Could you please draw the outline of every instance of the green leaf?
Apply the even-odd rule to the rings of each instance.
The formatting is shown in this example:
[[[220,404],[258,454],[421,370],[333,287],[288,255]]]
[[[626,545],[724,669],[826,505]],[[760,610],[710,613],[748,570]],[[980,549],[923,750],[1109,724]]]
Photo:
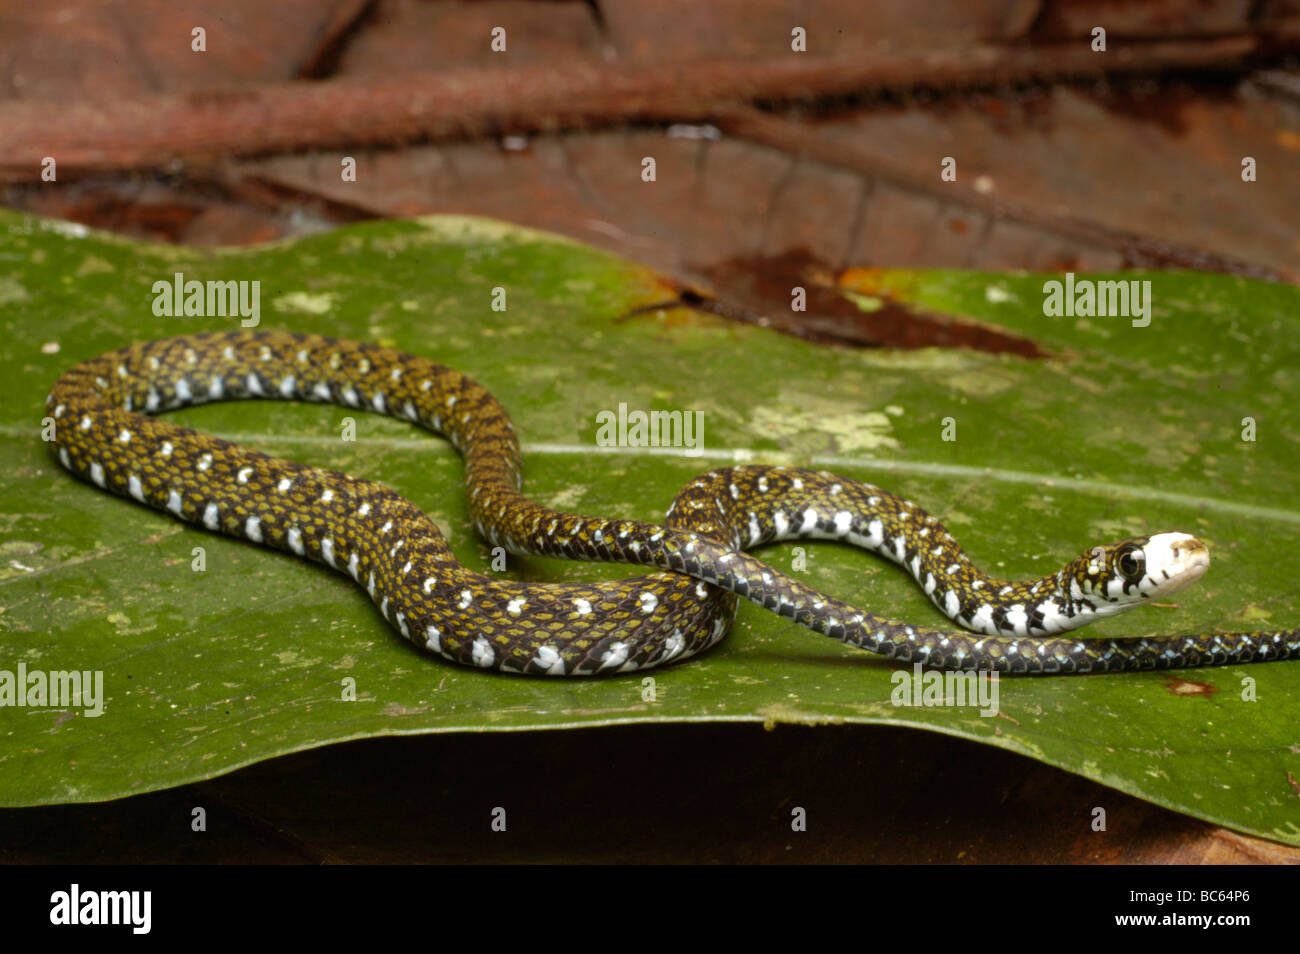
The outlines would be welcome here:
[[[1151,281],[1155,315],[1147,328],[1123,318],[1046,318],[1041,277],[950,272],[878,272],[844,290],[1001,325],[1033,338],[1056,357],[1037,361],[965,350],[882,351],[822,347],[682,309],[636,310],[674,295],[654,273],[579,244],[489,221],[449,217],[372,224],[253,251],[218,252],[145,246],[0,212],[0,306],[5,328],[0,413],[4,479],[0,540],[0,669],[102,671],[104,710],[0,707],[0,805],[103,800],[208,778],[272,756],[357,737],[443,731],[536,729],[636,722],[720,720],[889,723],[931,729],[1010,749],[1182,812],[1264,837],[1300,845],[1300,663],[1283,663],[1176,672],[1001,680],[998,717],[967,707],[902,707],[892,704],[894,666],[787,623],[746,602],[728,640],[696,661],[632,677],[562,682],[488,674],[443,664],[398,637],[353,582],[311,563],[198,530],[72,479],[54,462],[38,433],[48,386],[70,364],[134,340],[233,326],[237,319],[154,317],[152,283],[173,278],[261,281],[262,325],[389,343],[460,368],[490,387],[511,411],[524,443],[528,491],[547,505],[656,521],[692,474],[739,460],[819,466],[900,491],[944,519],[979,563],[1010,576],[1041,575],[1095,544],[1158,529],[1187,529],[1209,542],[1215,563],[1205,581],[1175,599],[1092,627],[1117,637],[1300,624],[1294,601],[1300,516],[1294,409],[1300,402],[1300,293],[1294,288],[1198,274],[1123,275]],[[293,459],[387,482],[431,513],[464,563],[486,570],[489,555],[466,521],[460,461],[444,442],[396,420],[357,414],[357,442],[339,440],[343,408],[248,401],[190,409],[172,419]],[[807,543],[803,578],[867,609],[933,626],[944,621],[895,566],[847,547]],[[595,446],[596,414],[624,402],[631,408],[703,411],[707,452],[701,458]],[[512,557],[508,573],[528,579],[596,580],[636,575],[630,568]],[[801,552],[784,544],[759,555],[788,571]],[[506,289],[507,310],[492,310],[493,288]],[[206,570],[192,570],[193,548],[205,549]],[[1242,441],[1246,417],[1255,420],[1258,440]],[[942,440],[944,418],[953,418],[957,440]],[[355,680],[356,701],[344,701],[345,680]]]

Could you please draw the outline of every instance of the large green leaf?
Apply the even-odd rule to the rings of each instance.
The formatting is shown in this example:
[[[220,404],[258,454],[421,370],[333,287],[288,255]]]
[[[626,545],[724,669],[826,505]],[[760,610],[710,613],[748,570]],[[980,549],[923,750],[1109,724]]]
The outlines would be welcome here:
[[[511,730],[654,721],[877,722],[923,727],[1007,748],[1180,811],[1279,841],[1300,843],[1300,662],[1086,678],[1002,679],[998,718],[969,707],[895,707],[891,666],[744,604],[732,636],[701,659],[653,673],[653,699],[641,676],[561,682],[478,673],[439,662],[399,639],[352,581],[300,560],[194,529],[72,479],[57,466],[38,436],[46,390],[65,366],[129,341],[234,325],[233,320],[154,317],[151,284],[172,277],[261,280],[263,325],[375,340],[448,362],[490,386],[511,411],[525,443],[528,490],[544,503],[593,513],[659,520],[676,491],[694,472],[738,460],[811,464],[888,485],[942,516],[980,563],[1011,576],[1043,574],[1093,544],[1155,529],[1188,529],[1209,542],[1216,565],[1195,590],[1093,629],[1121,636],[1300,624],[1293,602],[1300,531],[1294,409],[1300,401],[1300,293],[1295,288],[1191,274],[1151,274],[1155,316],[1145,329],[1119,318],[1045,318],[1041,277],[942,272],[874,274],[857,292],[888,290],[925,308],[990,321],[1032,337],[1056,357],[1037,361],[965,350],[875,351],[821,347],[683,310],[634,311],[671,295],[652,273],[588,247],[487,221],[453,218],[374,224],[259,250],[217,253],[142,246],[6,213],[0,216],[0,299],[5,325],[0,414],[4,480],[0,551],[0,669],[102,670],[104,714],[36,707],[0,709],[0,805],[102,800],[189,782],[283,753],[362,736],[459,730]],[[465,563],[486,569],[489,555],[466,521],[459,460],[442,441],[397,421],[360,414],[356,442],[340,440],[341,408],[249,401],[179,411],[173,419],[290,458],[387,481],[431,513]],[[832,544],[807,544],[805,578],[877,612],[930,624],[942,621],[913,583],[880,559]],[[634,449],[595,453],[596,413],[619,405],[704,411],[706,456],[692,459]],[[513,558],[507,573],[534,579],[606,579],[632,575],[628,568]],[[800,552],[782,545],[760,555],[791,570]],[[192,570],[192,548],[206,549],[206,571]],[[492,310],[494,287],[506,289],[507,310]],[[1241,439],[1245,417],[1256,421],[1258,440]],[[943,441],[944,418],[953,418],[957,440]],[[355,680],[357,701],[344,700],[344,680]]]

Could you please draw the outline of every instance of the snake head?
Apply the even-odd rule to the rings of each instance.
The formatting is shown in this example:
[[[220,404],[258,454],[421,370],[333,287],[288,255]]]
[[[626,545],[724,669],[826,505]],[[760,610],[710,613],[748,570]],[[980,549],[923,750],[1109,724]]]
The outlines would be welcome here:
[[[1076,560],[1072,568],[1071,589],[1077,589],[1079,596],[1090,596],[1120,608],[1154,598],[1162,598],[1199,580],[1210,566],[1209,550],[1201,540],[1183,532],[1164,532],[1155,535],[1131,538],[1106,546],[1097,546]]]

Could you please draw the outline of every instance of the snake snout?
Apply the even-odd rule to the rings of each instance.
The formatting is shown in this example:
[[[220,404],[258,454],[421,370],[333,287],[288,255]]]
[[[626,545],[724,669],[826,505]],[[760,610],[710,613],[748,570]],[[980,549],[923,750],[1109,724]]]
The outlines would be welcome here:
[[[1199,580],[1209,568],[1210,562],[1208,547],[1200,540],[1192,535],[1180,532],[1165,532],[1150,537],[1144,549],[1146,573],[1142,586],[1149,596],[1164,596],[1181,589]]]

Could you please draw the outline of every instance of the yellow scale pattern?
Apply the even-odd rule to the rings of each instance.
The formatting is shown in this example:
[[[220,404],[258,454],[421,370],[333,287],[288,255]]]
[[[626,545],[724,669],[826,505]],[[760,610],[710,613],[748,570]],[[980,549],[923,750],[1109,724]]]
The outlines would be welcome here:
[[[816,631],[897,660],[947,668],[1036,673],[1073,673],[1262,661],[1300,655],[1297,631],[1164,637],[1124,641],[1056,636],[1102,615],[1142,603],[1140,588],[1124,567],[1153,537],[1093,548],[1054,574],[1029,582],[998,581],[975,568],[943,525],[914,504],[873,486],[819,471],[773,467],[724,468],[694,479],[678,494],[664,526],[565,513],[540,506],[522,496],[519,442],[506,412],[486,389],[458,372],[426,359],[363,343],[281,332],[233,331],[177,337],[135,345],[85,361],[59,377],[46,402],[56,424],[53,449],[63,467],[99,486],[206,528],[318,560],[355,578],[403,637],[458,663],[507,672],[566,676],[625,672],[689,658],[725,636],[740,595]],[[210,401],[252,398],[317,401],[393,415],[445,435],[465,458],[470,512],[482,536],[515,552],[626,562],[675,571],[598,584],[522,583],[477,574],[460,565],[431,520],[401,495],[377,483],[285,461],[149,416],[169,409]],[[800,537],[836,539],[879,552],[905,566],[943,613],[983,635],[918,627],[870,614],[812,589],[742,552],[741,547]]]

